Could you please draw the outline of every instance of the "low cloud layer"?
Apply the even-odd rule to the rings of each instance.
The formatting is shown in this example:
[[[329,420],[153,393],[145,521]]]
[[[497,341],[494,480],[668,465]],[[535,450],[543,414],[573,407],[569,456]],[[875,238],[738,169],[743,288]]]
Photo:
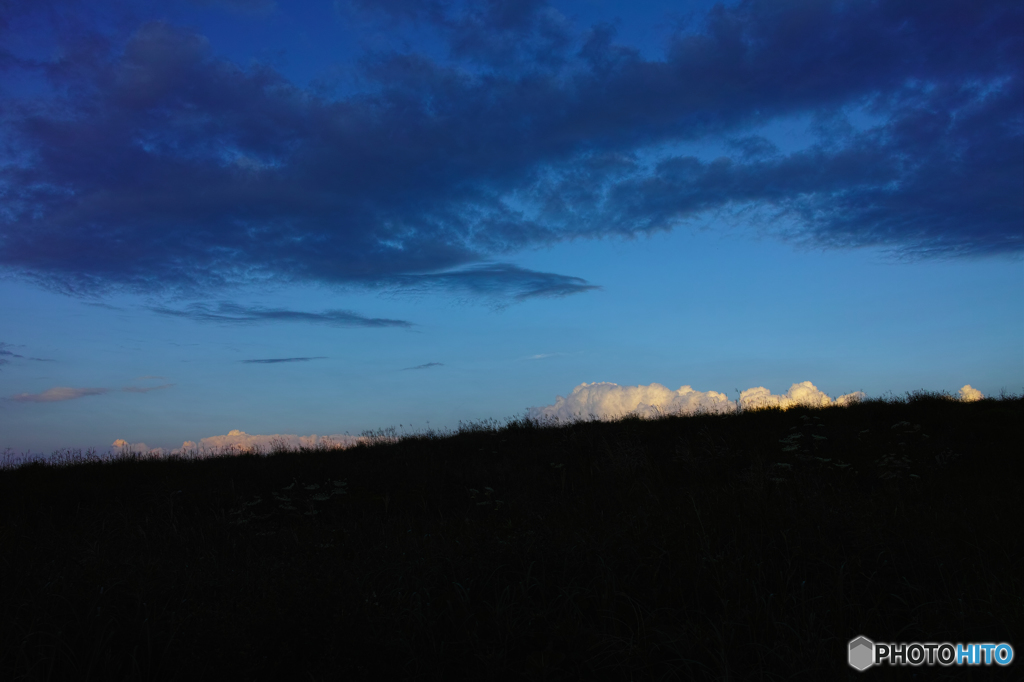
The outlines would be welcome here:
[[[67,401],[89,396],[100,395],[110,392],[110,388],[84,388],[62,387],[54,387],[41,393],[35,394],[23,393],[12,396],[10,399],[18,402],[35,402],[39,403]]]
[[[110,393],[116,389],[94,387],[93,388],[55,387],[37,394],[23,393],[11,396],[11,400],[19,402],[32,402],[41,403],[67,401],[85,397]],[[125,392],[143,394],[159,390],[169,389],[177,384],[171,383],[149,387],[129,386],[122,387],[120,391]]]
[[[340,68],[353,77],[336,90],[295,83],[267,62],[235,63],[222,56],[227,50],[193,29],[168,23],[143,4],[101,26],[86,2],[52,1],[14,4],[0,23],[3,163],[0,167],[0,267],[68,293],[122,290],[203,295],[236,284],[275,282],[441,291],[513,301],[591,291],[596,285],[567,274],[528,271],[507,262],[517,252],[562,241],[655,233],[716,216],[715,225],[755,223],[782,239],[824,248],[883,247],[904,258],[1018,256],[1024,251],[1024,166],[1021,162],[1024,102],[1024,6],[1017,0],[746,2],[719,4],[668,31],[656,56],[618,39],[612,25],[579,25],[546,2],[348,2],[340,20],[368,41],[366,49]],[[287,320],[358,326],[408,326],[408,322],[367,318],[343,311],[320,313],[197,306],[158,313],[228,323]],[[277,22],[269,0],[216,0],[220,6],[258,6],[267,11],[244,21]],[[774,126],[806,128],[796,149],[769,139]]]
[[[866,398],[866,394],[859,391],[839,396],[834,400],[809,381],[793,384],[786,393],[778,395],[763,387],[750,388],[740,393],[738,402],[729,399],[726,394],[713,391],[700,392],[687,385],[675,391],[656,383],[646,386],[622,386],[610,382],[584,383],[576,387],[568,397],[559,396],[553,405],[529,408],[528,418],[539,421],[572,421],[582,419],[612,420],[631,415],[649,418],[670,415],[690,415],[700,413],[714,413],[719,414],[776,407],[783,409],[799,406],[822,407],[833,405],[848,405]],[[966,401],[980,400],[984,397],[981,392],[967,385],[959,391],[960,399]]]
[[[654,417],[664,414],[691,414],[701,411],[720,413],[733,411],[735,407],[725,394],[710,391],[705,393],[696,391],[689,386],[683,386],[676,392],[656,383],[646,386],[622,386],[607,382],[583,383],[576,387],[568,397],[559,396],[553,406],[529,408],[528,417],[535,420],[551,420],[568,421],[593,418],[605,420],[618,418],[631,413],[647,417]]]
[[[752,410],[776,407],[783,409],[799,406],[814,407],[826,407],[832,405],[847,405],[866,398],[866,394],[859,391],[843,395],[833,400],[826,394],[817,389],[811,382],[806,381],[791,386],[787,393],[780,395],[774,395],[767,389],[763,387],[752,388],[742,392],[738,402],[738,407],[742,410]]]
[[[115,454],[130,453],[160,457],[171,453],[163,448],[150,448],[144,443],[130,443],[123,439],[117,439],[110,445]]]
[[[737,412],[737,402],[728,399],[725,394],[713,391],[700,392],[687,385],[675,391],[656,383],[646,386],[623,386],[608,382],[579,384],[567,398],[559,395],[554,405],[529,408],[527,418],[542,422],[554,421],[563,422],[594,419],[607,421],[633,415],[651,419],[671,415],[690,415],[700,413],[725,414]],[[144,443],[132,443],[118,438],[111,446],[118,451],[159,456],[194,453],[202,455],[218,454],[265,453],[303,448],[348,448],[374,439],[337,433],[329,436],[285,434],[258,435],[232,429],[228,434],[203,438],[197,442],[185,441],[179,449],[150,448]],[[798,406],[819,407],[852,404],[867,397],[862,391],[842,395],[834,400],[809,381],[793,384],[785,394],[777,395],[762,387],[751,388],[741,392],[738,404],[743,411],[776,407],[787,409]],[[985,396],[968,384],[959,390],[960,400],[967,402],[979,400]]]
[[[269,452],[282,449],[350,447],[366,440],[362,437],[345,435],[319,436],[315,435],[303,436],[292,434],[281,434],[261,435],[249,434],[239,430],[231,430],[228,434],[203,438],[197,443],[193,441],[185,441],[178,452],[190,452],[194,451],[211,453],[248,452]]]

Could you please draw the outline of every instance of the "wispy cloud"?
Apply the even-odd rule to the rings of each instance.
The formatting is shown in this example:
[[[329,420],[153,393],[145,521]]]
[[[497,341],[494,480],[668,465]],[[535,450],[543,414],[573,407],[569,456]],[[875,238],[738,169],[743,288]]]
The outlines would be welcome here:
[[[512,302],[520,302],[534,298],[562,297],[601,289],[599,285],[594,285],[581,278],[531,270],[508,264],[498,263],[488,263],[461,269],[437,273],[394,276],[391,281],[403,290],[414,292],[420,291],[443,290],[489,299],[499,307]]]
[[[7,344],[0,343],[0,366],[11,363],[11,358],[23,358],[24,356],[7,350],[3,347],[7,345]]]
[[[125,392],[136,393],[147,393],[152,391],[170,388],[177,384],[172,383],[169,383],[157,386],[145,387],[127,386],[120,389]]]
[[[174,309],[161,306],[150,307],[152,311],[162,315],[180,317],[202,322],[208,322],[238,324],[248,324],[266,322],[300,322],[324,324],[332,326],[367,327],[393,327],[408,328],[414,325],[408,321],[382,318],[370,318],[346,310],[328,310],[321,312],[309,312],[238,305],[233,303],[221,302],[214,307],[200,303],[192,304],[183,309]]]
[[[327,356],[316,356],[314,357],[300,357],[280,358],[258,359],[249,359],[240,361],[243,363],[270,364],[300,362],[305,362],[322,359],[327,359]]]
[[[126,310],[122,307],[113,305],[100,301],[90,300],[82,301],[85,305],[120,312]]]
[[[137,376],[137,380],[164,380],[166,377],[155,375],[146,375],[138,377]]]
[[[11,400],[19,402],[55,402],[72,400],[84,397],[108,393],[112,389],[104,388],[87,388],[55,387],[38,394],[23,393],[10,397]]]
[[[11,363],[11,358],[40,362],[53,362],[54,360],[50,359],[25,356],[6,349],[14,347],[13,345],[2,342],[0,342],[0,366]]]
[[[413,370],[421,370],[430,368],[443,366],[443,363],[437,362],[428,362],[430,363],[423,364],[416,366],[404,368],[402,371]]]
[[[538,354],[530,356],[525,359],[529,360],[539,360],[553,357],[557,357],[563,355],[560,353],[541,353],[543,354]]]

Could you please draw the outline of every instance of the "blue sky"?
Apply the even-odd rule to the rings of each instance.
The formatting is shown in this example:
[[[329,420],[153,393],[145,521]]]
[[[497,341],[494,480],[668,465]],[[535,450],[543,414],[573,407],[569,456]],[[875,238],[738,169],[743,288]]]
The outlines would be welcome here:
[[[251,434],[342,434],[402,424],[407,430],[523,415],[587,381],[727,393],[763,386],[777,395],[806,380],[830,396],[974,387],[987,395],[1024,389],[1024,9],[1012,2],[868,3],[791,2],[691,3],[533,2],[257,2],[86,3],[57,1],[9,4],[0,11],[0,355],[0,447],[22,452],[109,446],[116,438],[166,449],[239,430]]]

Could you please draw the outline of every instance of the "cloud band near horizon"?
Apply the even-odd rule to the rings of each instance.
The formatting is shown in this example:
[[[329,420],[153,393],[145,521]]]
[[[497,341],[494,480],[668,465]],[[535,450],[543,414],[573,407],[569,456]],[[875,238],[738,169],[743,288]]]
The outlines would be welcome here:
[[[583,419],[613,420],[628,416],[651,418],[670,415],[727,414],[743,411],[771,408],[787,409],[798,406],[825,407],[832,405],[848,405],[867,398],[866,394],[858,391],[840,396],[834,400],[809,381],[793,384],[785,394],[772,394],[768,388],[754,387],[741,392],[736,401],[730,400],[726,394],[714,391],[700,392],[687,385],[675,391],[657,383],[646,386],[622,386],[611,382],[581,383],[567,397],[559,396],[553,405],[528,408],[527,417],[537,421],[570,422]],[[984,394],[966,384],[957,394],[962,401],[968,402],[982,399]]]
[[[37,403],[60,402],[110,393],[116,389],[93,387],[95,388],[54,387],[37,394],[23,393],[12,396],[8,399],[17,402],[33,402]],[[142,394],[174,387],[174,382],[161,385],[148,387],[126,386],[119,390],[123,392]]]
[[[11,396],[10,400],[18,402],[59,402],[108,393],[112,390],[108,388],[85,388],[63,387],[54,387],[37,394],[23,393]]]

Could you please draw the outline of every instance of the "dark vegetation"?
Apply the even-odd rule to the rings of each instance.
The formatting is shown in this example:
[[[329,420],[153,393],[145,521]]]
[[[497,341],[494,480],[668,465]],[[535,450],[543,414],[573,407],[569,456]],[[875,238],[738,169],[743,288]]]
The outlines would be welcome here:
[[[846,666],[846,643],[859,634],[879,642],[1008,642],[1024,650],[1024,546],[1021,528],[1024,397],[963,403],[943,395],[915,394],[842,407],[543,426],[522,420],[419,435],[349,449],[154,461],[129,455],[106,462],[32,464],[0,472],[0,680],[356,680],[360,679],[691,680],[1004,679],[1018,677],[1021,666],[876,668],[860,674]]]

